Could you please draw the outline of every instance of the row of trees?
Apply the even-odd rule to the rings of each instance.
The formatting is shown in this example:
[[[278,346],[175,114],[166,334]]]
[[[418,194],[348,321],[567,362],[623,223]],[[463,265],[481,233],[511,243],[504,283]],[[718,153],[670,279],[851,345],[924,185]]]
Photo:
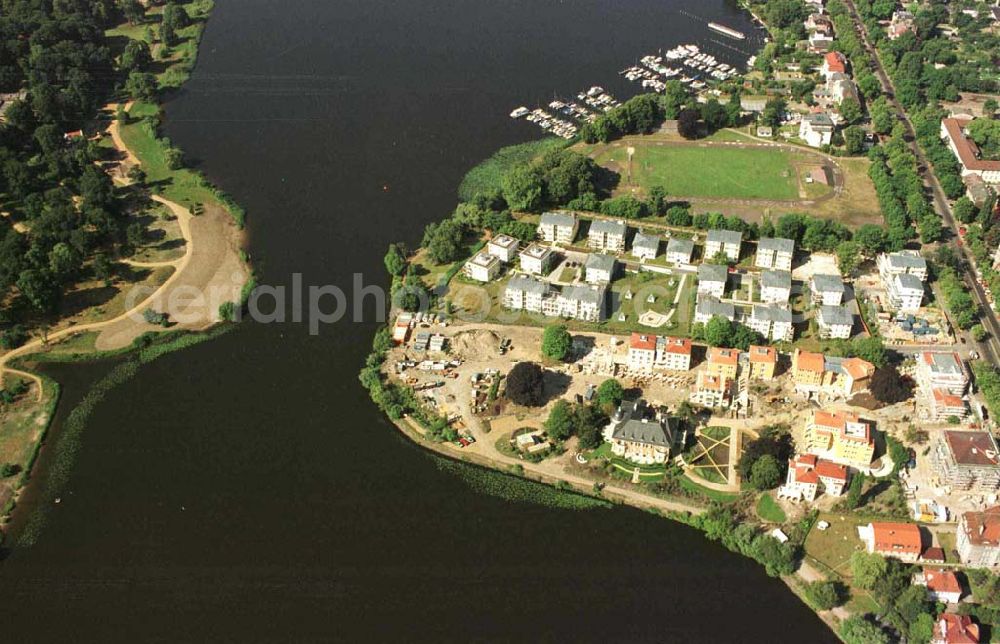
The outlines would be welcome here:
[[[714,506],[705,513],[691,519],[692,525],[701,529],[709,539],[719,542],[731,550],[753,559],[764,566],[770,576],[789,575],[796,569],[801,555],[799,547],[791,542],[782,543],[770,535],[762,532],[757,526],[741,517],[730,506]]]
[[[678,123],[678,132],[687,139],[695,139],[704,132],[711,132],[721,128],[739,125],[742,119],[738,89],[732,94],[728,103],[724,105],[713,98],[701,104],[691,101],[688,91],[678,80],[667,81],[663,94],[641,94],[600,116],[592,123],[584,125],[580,131],[581,138],[588,143],[606,142],[629,135],[650,133],[660,126],[665,119],[676,119]]]
[[[742,324],[715,315],[706,323],[695,323],[692,328],[692,338],[697,341],[702,342],[712,347],[737,348],[746,351],[750,345],[763,344],[764,338],[759,333]]]

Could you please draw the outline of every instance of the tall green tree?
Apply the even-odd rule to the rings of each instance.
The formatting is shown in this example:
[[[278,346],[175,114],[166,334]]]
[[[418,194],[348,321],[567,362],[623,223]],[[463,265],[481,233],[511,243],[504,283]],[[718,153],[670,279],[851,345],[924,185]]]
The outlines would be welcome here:
[[[572,342],[572,338],[566,326],[564,325],[549,325],[543,332],[541,351],[544,356],[557,360],[562,360],[568,355]]]

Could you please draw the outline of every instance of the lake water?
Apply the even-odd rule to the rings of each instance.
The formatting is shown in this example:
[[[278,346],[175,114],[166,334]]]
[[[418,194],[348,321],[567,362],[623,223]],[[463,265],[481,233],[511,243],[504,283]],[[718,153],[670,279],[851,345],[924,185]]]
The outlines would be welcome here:
[[[447,467],[400,436],[369,402],[355,378],[375,328],[372,322],[330,325],[313,337],[299,324],[244,324],[231,334],[153,362],[97,406],[58,506],[29,493],[20,509],[14,532],[35,511],[48,518],[33,547],[14,547],[0,566],[5,638],[24,641],[299,641],[340,639],[356,641],[492,641],[813,642],[836,640],[817,617],[759,566],[704,539],[699,532],[630,508],[575,511],[506,500],[467,484],[468,468]],[[622,96],[628,87],[617,72],[644,54],[685,42],[722,41],[705,29],[704,19],[751,31],[750,20],[729,2],[576,0],[422,0],[394,1],[218,0],[192,83],[168,105],[167,134],[249,210],[250,249],[263,283],[286,284],[299,272],[306,284],[349,284],[354,272],[377,284],[385,282],[381,259],[390,240],[418,244],[423,225],[450,213],[463,172],[498,147],[539,136],[537,128],[506,117],[516,105],[543,102],[598,84]],[[108,365],[51,368],[65,387],[60,420]]]

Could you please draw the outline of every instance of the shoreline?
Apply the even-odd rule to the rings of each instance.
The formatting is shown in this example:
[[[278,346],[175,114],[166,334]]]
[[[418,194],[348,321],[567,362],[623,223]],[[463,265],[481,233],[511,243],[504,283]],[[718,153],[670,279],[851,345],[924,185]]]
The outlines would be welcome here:
[[[32,339],[0,356],[0,385],[8,374],[33,381],[38,404],[46,404],[45,417],[10,497],[0,510],[0,544],[7,538],[10,525],[22,519],[30,523],[34,514],[22,517],[17,510],[26,492],[41,492],[52,484],[51,475],[45,481],[37,480],[37,464],[50,440],[61,395],[60,383],[42,374],[33,372],[24,365],[48,362],[88,362],[131,356],[135,364],[143,364],[165,354],[212,338],[226,330],[223,312],[207,311],[195,322],[176,323],[167,329],[134,319],[144,310],[154,308],[170,314],[165,304],[175,290],[197,288],[206,291],[221,282],[224,271],[239,271],[239,283],[233,284],[232,297],[223,301],[238,307],[243,305],[256,282],[253,269],[245,250],[248,237],[243,209],[199,171],[192,171],[183,164],[171,173],[189,172],[200,178],[210,197],[201,203],[205,213],[196,215],[189,208],[156,192],[150,195],[151,200],[169,209],[176,218],[184,245],[184,254],[176,259],[157,262],[138,262],[126,259],[121,263],[141,268],[171,268],[169,276],[133,307],[109,319],[77,325],[71,318],[65,327]],[[99,109],[94,119],[101,124],[101,116],[110,112],[111,118],[100,127],[99,134],[106,135],[121,158],[108,173],[116,187],[123,188],[136,183],[127,177],[129,169],[145,167],[140,154],[125,142],[119,115],[127,115],[137,101],[129,99],[117,116],[118,103],[112,102]],[[194,23],[192,55],[172,62],[170,84],[164,84],[159,90],[154,105],[158,114],[188,80],[197,63],[203,32],[214,8],[213,0],[206,0],[201,6],[204,11]],[[51,350],[63,343],[97,332],[93,348],[84,351],[51,355]],[[104,379],[94,383],[79,405],[68,413],[66,423],[82,408]],[[206,260],[210,255],[217,269],[205,273]],[[159,123],[152,134],[155,143],[160,146]],[[52,448],[58,453],[63,437],[61,432]],[[238,273],[232,272],[228,279],[235,281]],[[40,505],[32,510],[43,513]],[[201,250],[207,240],[208,251]]]
[[[663,499],[638,491],[607,484],[595,495],[593,485],[599,481],[578,477],[560,477],[544,472],[534,463],[511,458],[509,464],[487,455],[459,452],[448,443],[431,441],[409,415],[399,420],[387,419],[397,431],[419,449],[458,464],[486,469],[493,473],[551,487],[554,492],[576,495],[615,506],[627,506],[637,510],[651,513],[660,518],[676,522],[698,531],[702,537],[719,545],[736,555],[755,561],[750,557],[729,549],[724,545],[707,537],[702,529],[686,520],[706,513],[711,508]],[[776,577],[836,635],[839,615],[846,614],[842,607],[824,611],[815,610],[804,598],[802,586],[813,581],[824,580],[825,576],[808,563],[804,554],[799,567],[793,574]],[[513,468],[514,464],[521,467],[520,473]]]

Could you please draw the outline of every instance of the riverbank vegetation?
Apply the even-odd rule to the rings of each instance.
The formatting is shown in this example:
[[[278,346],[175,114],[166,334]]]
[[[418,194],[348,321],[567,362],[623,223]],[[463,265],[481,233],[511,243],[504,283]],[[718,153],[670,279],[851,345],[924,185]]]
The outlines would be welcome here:
[[[137,375],[141,367],[169,353],[187,348],[209,340],[227,331],[232,327],[220,327],[204,333],[158,334],[144,336],[128,349],[104,354],[100,357],[126,356],[111,371],[92,386],[82,400],[70,412],[63,423],[56,441],[50,448],[52,452],[46,477],[42,483],[41,496],[46,502],[38,504],[17,536],[17,546],[33,546],[45,523],[47,515],[60,490],[64,488],[69,479],[76,456],[82,444],[82,433],[96,406],[114,389]],[[77,361],[81,359],[95,359],[95,355],[80,355],[48,356],[44,355],[22,357],[23,362],[42,361]],[[48,418],[54,410],[56,403],[52,401],[42,426],[48,428]],[[24,468],[25,482],[30,475],[32,462]],[[46,388],[55,383],[48,379]],[[33,444],[40,445],[40,440]]]
[[[183,154],[167,141],[158,138],[159,99],[186,80],[194,66],[199,41],[213,1],[193,0],[144,6],[135,1],[96,0],[88,3],[9,3],[0,14],[0,32],[25,34],[24,38],[0,40],[0,91],[6,94],[0,136],[0,287],[5,304],[0,320],[3,349],[10,351],[28,344],[50,354],[34,355],[30,362],[87,360],[128,354],[139,364],[213,336],[203,333],[189,338],[179,332],[140,336],[132,345],[105,352],[95,349],[96,332],[66,335],[70,325],[108,322],[123,314],[125,288],[139,284],[157,290],[175,271],[185,240],[174,213],[149,199],[155,193],[168,195],[196,216],[209,208],[223,208],[242,226],[243,210],[196,172],[183,168]],[[58,385],[42,376],[38,402],[29,406],[38,430],[19,434],[10,410],[22,401],[4,401],[3,440],[19,440],[3,449],[22,455],[10,461],[22,477],[4,477],[1,489],[10,481],[26,482],[40,441],[48,427],[58,394]],[[128,149],[121,149],[108,126],[115,119]],[[60,467],[67,473],[72,455],[60,458],[52,485],[59,485]],[[147,320],[167,322],[165,314],[148,309]],[[57,331],[67,342],[49,345],[49,336]],[[126,98],[136,101],[130,113],[122,104]],[[149,267],[128,265],[133,260],[154,264]],[[157,237],[165,250],[147,242]],[[68,423],[84,423],[78,413]],[[9,371],[4,380],[18,381]],[[244,286],[241,302],[250,294]]]

